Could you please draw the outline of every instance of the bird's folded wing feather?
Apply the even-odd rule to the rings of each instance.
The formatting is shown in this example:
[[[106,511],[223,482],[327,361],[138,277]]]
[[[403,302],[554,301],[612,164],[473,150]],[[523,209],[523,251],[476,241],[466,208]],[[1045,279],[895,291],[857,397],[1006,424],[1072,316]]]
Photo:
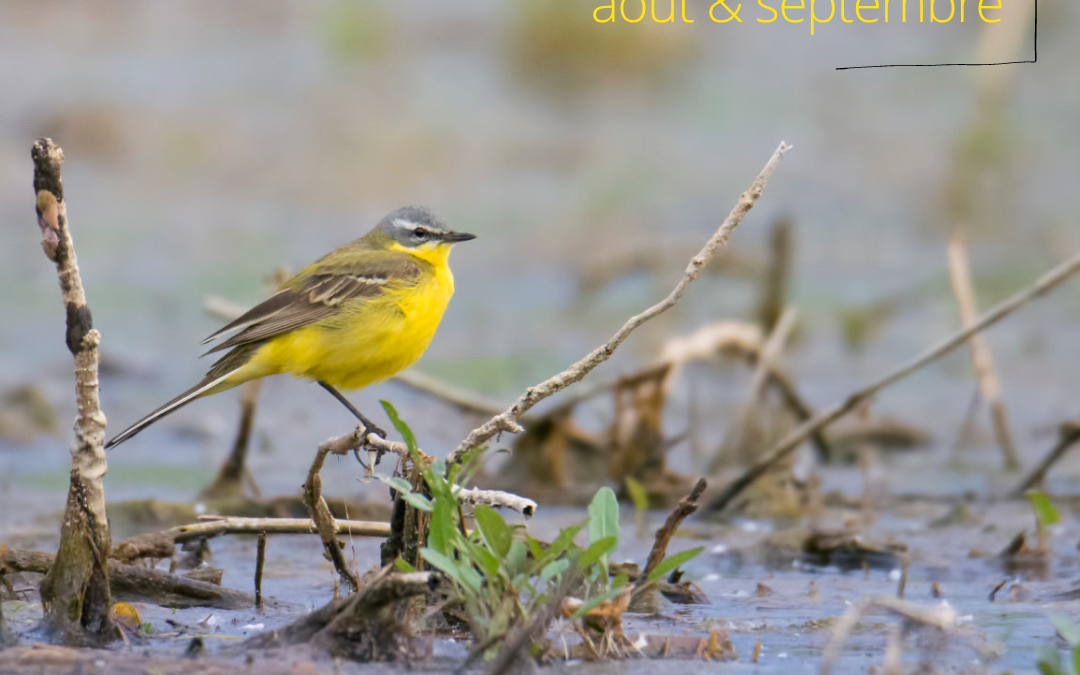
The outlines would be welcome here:
[[[414,281],[422,271],[420,262],[404,256],[388,256],[384,255],[356,255],[355,259],[335,264],[328,264],[309,274],[302,272],[287,283],[284,289],[253,308],[203,341],[204,344],[231,330],[240,330],[236,334],[209,350],[206,354],[275,337],[333,316],[341,310],[343,304],[350,300],[377,297],[392,285]]]

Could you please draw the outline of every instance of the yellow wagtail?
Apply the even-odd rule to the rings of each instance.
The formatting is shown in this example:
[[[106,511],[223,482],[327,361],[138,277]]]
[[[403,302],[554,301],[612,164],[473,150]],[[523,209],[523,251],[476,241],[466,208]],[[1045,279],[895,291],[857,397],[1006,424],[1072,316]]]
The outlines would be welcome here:
[[[282,290],[204,340],[204,344],[230,331],[238,331],[206,353],[232,349],[214,364],[201,382],[136,422],[107,443],[106,448],[118,445],[158,420],[198,398],[224,391],[251,380],[281,373],[316,381],[349,409],[368,428],[382,432],[345,399],[337,388],[359,389],[384,380],[415,363],[430,344],[455,288],[447,260],[453,244],[474,239],[475,235],[449,230],[442,219],[425,207],[406,207],[389,214],[368,234],[327,254],[284,283]]]

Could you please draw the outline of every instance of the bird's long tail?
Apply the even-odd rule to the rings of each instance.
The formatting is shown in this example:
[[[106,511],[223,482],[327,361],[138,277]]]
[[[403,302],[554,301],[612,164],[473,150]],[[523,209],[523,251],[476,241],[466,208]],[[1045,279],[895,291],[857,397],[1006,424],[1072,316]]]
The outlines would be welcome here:
[[[172,413],[198,398],[233,387],[251,377],[233,377],[244,367],[262,343],[238,347],[231,351],[213,365],[204,379],[196,385],[143,417],[106,443],[104,447],[109,449],[118,445],[131,438],[150,425]]]

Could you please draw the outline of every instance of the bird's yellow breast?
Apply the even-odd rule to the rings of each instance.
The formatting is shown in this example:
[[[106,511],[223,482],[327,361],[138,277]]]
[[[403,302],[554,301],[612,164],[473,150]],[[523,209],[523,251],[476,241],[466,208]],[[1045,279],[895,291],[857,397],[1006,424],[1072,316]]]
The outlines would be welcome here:
[[[454,291],[454,280],[447,261],[450,246],[440,245],[425,249],[397,247],[429,263],[414,283],[398,284],[387,288],[375,298],[352,300],[338,315],[273,339],[258,351],[236,376],[245,380],[277,373],[290,373],[297,377],[326,382],[340,389],[359,389],[384,380],[415,363],[429,346]]]

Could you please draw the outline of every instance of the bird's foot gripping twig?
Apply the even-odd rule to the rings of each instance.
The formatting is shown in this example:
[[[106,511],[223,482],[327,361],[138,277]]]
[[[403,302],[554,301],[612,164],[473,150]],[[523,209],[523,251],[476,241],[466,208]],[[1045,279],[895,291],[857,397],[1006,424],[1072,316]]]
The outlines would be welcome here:
[[[358,410],[349,400],[334,387],[328,383],[323,381],[318,381],[318,384],[322,387],[341,403],[360,421],[364,428],[362,438],[366,439],[369,434],[373,434],[381,439],[385,441],[388,436],[387,432],[375,424]],[[359,454],[360,447],[354,447],[352,451],[357,460],[361,465],[366,466]],[[378,450],[374,463],[378,464],[382,456],[384,451]]]

